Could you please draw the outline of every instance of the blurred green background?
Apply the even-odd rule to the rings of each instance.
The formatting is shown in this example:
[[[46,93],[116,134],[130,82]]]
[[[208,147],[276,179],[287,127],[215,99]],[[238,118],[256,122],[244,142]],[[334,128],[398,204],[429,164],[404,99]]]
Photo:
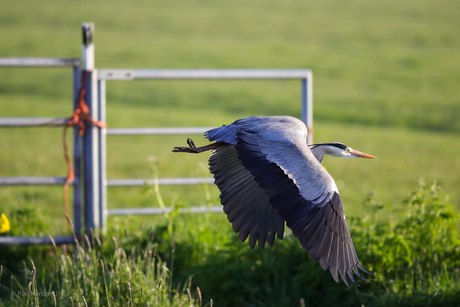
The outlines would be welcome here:
[[[0,57],[81,57],[81,22],[95,22],[96,68],[309,68],[313,70],[315,142],[342,142],[356,149],[377,156],[378,160],[349,160],[326,158],[323,163],[339,185],[347,216],[359,216],[368,211],[364,201],[372,191],[378,201],[396,206],[413,190],[419,178],[424,177],[427,182],[437,180],[452,197],[456,210],[460,213],[460,156],[460,56],[460,2],[451,0],[436,1],[302,1],[298,0],[234,1],[44,1],[4,1],[0,6]],[[107,84],[107,121],[109,127],[220,126],[250,115],[285,115],[300,116],[300,83],[295,81],[114,81]],[[39,69],[0,68],[0,117],[70,116],[72,111],[71,71],[65,68]],[[108,179],[129,178],[148,178],[152,176],[152,155],[156,161],[154,166],[160,177],[206,175],[207,156],[178,155],[170,153],[171,147],[185,145],[186,136],[149,136],[119,137],[108,138]],[[60,128],[0,128],[0,176],[66,176],[66,167],[63,154]],[[7,213],[14,207],[29,206],[38,208],[50,234],[61,234],[65,224],[62,187],[0,187],[0,211]],[[156,199],[142,188],[110,188],[109,193],[109,208],[158,206]],[[201,205],[208,204],[203,187],[163,187],[162,193],[167,205]],[[211,203],[219,203],[217,188],[211,187]],[[198,146],[206,143],[201,136],[192,136]],[[155,223],[153,217],[146,223]]]

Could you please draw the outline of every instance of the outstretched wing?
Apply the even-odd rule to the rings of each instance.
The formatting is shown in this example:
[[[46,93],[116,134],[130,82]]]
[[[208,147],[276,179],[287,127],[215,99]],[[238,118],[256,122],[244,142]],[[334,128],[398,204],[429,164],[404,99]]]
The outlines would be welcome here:
[[[347,276],[357,284],[354,274],[363,279],[358,269],[364,270],[357,257],[343,211],[343,206],[335,182],[310,151],[306,143],[307,129],[301,121],[291,117],[279,116],[281,117],[252,117],[240,120],[230,125],[215,129],[208,132],[207,137],[211,140],[233,144],[243,167],[250,172],[259,186],[270,199],[270,205],[278,212],[313,259],[319,262],[323,269],[328,270],[337,282],[339,274],[345,284],[349,285]]]
[[[364,279],[359,272],[358,268],[364,271],[357,257],[343,211],[343,207],[341,199],[333,179],[310,152],[306,143],[306,132],[302,122],[295,120],[290,120],[277,125],[259,123],[257,129],[246,127],[237,130],[238,142],[235,147],[244,167],[249,170],[261,187],[270,198],[270,203],[279,213],[313,259],[318,261],[324,270],[329,270],[336,281],[338,281],[338,274],[348,286],[347,275],[353,282],[357,283],[354,274]]]

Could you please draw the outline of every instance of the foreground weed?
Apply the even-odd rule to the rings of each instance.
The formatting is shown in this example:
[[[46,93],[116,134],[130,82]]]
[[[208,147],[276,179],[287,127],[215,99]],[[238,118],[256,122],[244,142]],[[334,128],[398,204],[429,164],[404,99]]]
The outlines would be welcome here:
[[[171,273],[165,262],[161,261],[156,252],[156,246],[149,242],[146,247],[138,250],[134,246],[128,251],[119,246],[117,239],[113,238],[112,243],[102,244],[100,238],[96,237],[91,241],[86,237],[86,244],[84,247],[76,240],[74,255],[58,254],[55,248],[56,260],[56,271],[45,274],[47,278],[52,280],[52,284],[45,288],[44,277],[42,283],[37,282],[37,270],[33,262],[28,267],[25,263],[23,271],[26,282],[26,286],[11,275],[12,285],[8,289],[10,294],[8,298],[0,302],[6,306],[149,306],[197,306],[200,300],[191,295],[191,279],[182,287],[176,286],[171,283]],[[107,255],[111,249],[111,254]]]
[[[404,301],[411,302],[412,306],[425,306],[429,301],[431,305],[438,304],[446,300],[453,301],[460,295],[460,239],[456,223],[458,217],[448,196],[435,181],[431,186],[420,180],[418,186],[403,203],[404,208],[401,212],[393,211],[389,223],[378,223],[376,218],[381,211],[390,208],[376,203],[371,194],[367,204],[374,208],[373,216],[362,219],[352,219],[352,231],[357,232],[355,245],[361,248],[362,262],[370,266],[371,271],[378,273],[372,278],[374,282],[369,285],[373,290],[362,296],[372,296],[380,291],[380,298],[375,302],[377,306],[384,306]]]

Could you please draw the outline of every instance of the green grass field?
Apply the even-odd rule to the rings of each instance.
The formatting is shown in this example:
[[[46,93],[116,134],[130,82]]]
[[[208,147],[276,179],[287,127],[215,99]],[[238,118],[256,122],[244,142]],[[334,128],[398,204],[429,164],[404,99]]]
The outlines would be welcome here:
[[[296,0],[268,1],[114,1],[78,2],[46,0],[42,1],[3,2],[0,6],[0,57],[81,57],[81,22],[95,22],[96,68],[309,68],[313,70],[315,142],[340,141],[356,149],[377,156],[377,160],[346,160],[327,157],[323,163],[338,183],[348,217],[359,217],[373,210],[365,204],[369,193],[373,192],[377,201],[399,208],[422,176],[426,182],[437,181],[451,197],[455,210],[460,213],[460,109],[460,56],[460,2],[451,0],[433,1],[345,1],[309,2]],[[114,81],[107,84],[107,122],[109,127],[219,126],[250,115],[285,115],[300,116],[300,83],[295,81]],[[71,69],[38,69],[0,68],[0,117],[70,116],[72,111]],[[198,156],[171,154],[171,147],[185,145],[186,135],[170,137],[158,136],[108,137],[108,179],[131,178],[148,178],[152,176],[151,156],[155,157],[159,177],[206,176],[207,155]],[[62,148],[62,130],[58,128],[0,128],[0,176],[65,176],[66,168]],[[0,187],[0,211],[8,214],[17,208],[37,208],[45,234],[57,235],[70,231],[65,225],[62,187]],[[108,207],[113,208],[158,206],[157,199],[143,188],[110,188]],[[162,195],[166,203],[182,206],[208,204],[203,186],[190,187],[161,187]],[[34,229],[12,224],[18,234],[34,235]],[[156,226],[161,217],[143,217],[147,226]],[[217,188],[210,187],[212,204],[217,205],[219,201]],[[123,224],[122,217],[110,217],[109,226]],[[199,146],[206,142],[202,136],[191,136]]]
[[[264,1],[238,2],[179,1],[172,4],[156,1],[118,2],[78,3],[50,1],[2,4],[0,57],[80,57],[80,24],[84,21],[95,21],[96,67],[103,68],[312,68],[314,73],[314,126],[316,142],[339,141],[379,157],[376,161],[350,161],[328,158],[323,163],[340,184],[347,213],[354,217],[367,210],[361,203],[372,190],[383,203],[394,203],[405,197],[421,176],[428,181],[438,180],[452,197],[456,208],[460,213],[459,177],[456,172],[460,165],[459,151],[460,115],[458,80],[460,80],[458,3],[454,1],[405,3],[394,1],[379,3],[362,1],[317,3]],[[217,126],[251,115],[300,115],[300,87],[297,81],[143,81],[121,82],[108,82],[107,119],[109,127]],[[0,116],[68,116],[71,112],[71,73],[66,69],[24,69],[2,68],[0,72]],[[147,157],[154,155],[159,163],[159,174],[164,177],[191,176],[208,158],[179,156],[169,153],[172,147],[184,144],[186,136],[171,137],[110,137],[108,141],[108,178],[145,178],[151,176]],[[38,129],[2,129],[0,136],[0,176],[31,175],[65,175],[60,129],[42,128]],[[0,206],[3,212],[28,202],[43,208],[43,215],[50,218],[62,204],[60,188],[0,188]],[[156,205],[141,195],[142,189],[110,189],[109,208]],[[175,198],[182,203],[197,204],[203,201],[193,187],[165,189],[165,198]],[[212,188],[213,201],[218,203],[217,190]],[[194,135],[198,144],[205,140]]]

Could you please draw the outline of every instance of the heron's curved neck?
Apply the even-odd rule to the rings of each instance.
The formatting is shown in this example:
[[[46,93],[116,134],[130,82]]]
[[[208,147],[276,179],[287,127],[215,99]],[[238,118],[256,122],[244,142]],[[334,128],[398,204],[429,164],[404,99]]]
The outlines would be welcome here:
[[[322,144],[316,144],[314,147],[310,148],[313,154],[318,161],[319,162],[321,163],[325,154],[327,153],[327,146],[322,146]]]
[[[321,163],[325,154],[338,157],[344,157],[343,153],[346,146],[342,144],[338,143],[318,143],[320,144],[315,144],[310,147],[310,149],[313,154],[320,163]]]

